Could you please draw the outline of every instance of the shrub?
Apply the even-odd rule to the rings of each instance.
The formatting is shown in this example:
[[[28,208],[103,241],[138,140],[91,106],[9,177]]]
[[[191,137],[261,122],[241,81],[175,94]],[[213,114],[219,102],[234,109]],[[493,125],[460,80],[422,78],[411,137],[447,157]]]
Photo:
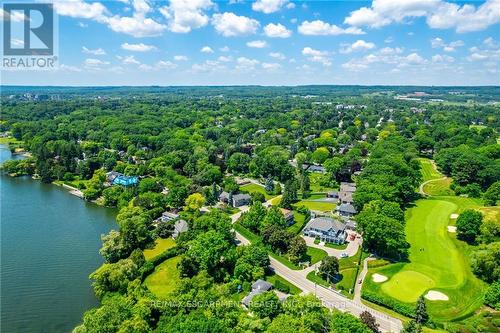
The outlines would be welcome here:
[[[290,290],[289,286],[285,284],[279,280],[276,280],[274,284],[274,287],[278,290],[284,293],[289,293],[290,291]]]

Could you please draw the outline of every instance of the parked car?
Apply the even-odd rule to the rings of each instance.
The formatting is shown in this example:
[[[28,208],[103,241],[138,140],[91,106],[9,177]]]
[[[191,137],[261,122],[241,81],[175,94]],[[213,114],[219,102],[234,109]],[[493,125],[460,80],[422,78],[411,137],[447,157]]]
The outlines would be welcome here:
[[[347,253],[342,253],[341,256],[341,258],[345,258],[349,256],[348,255]]]

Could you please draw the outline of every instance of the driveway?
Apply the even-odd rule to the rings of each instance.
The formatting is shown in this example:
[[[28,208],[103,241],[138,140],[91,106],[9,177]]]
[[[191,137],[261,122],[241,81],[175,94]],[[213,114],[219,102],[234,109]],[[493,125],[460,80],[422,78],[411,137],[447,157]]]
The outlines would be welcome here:
[[[314,243],[315,238],[307,236],[302,236],[305,241],[307,246],[317,248],[323,250],[328,253],[329,256],[334,256],[341,259],[341,253],[346,253],[350,257],[355,255],[360,247],[361,239],[356,237],[353,241],[349,241],[346,249],[342,250],[332,248],[322,245]]]

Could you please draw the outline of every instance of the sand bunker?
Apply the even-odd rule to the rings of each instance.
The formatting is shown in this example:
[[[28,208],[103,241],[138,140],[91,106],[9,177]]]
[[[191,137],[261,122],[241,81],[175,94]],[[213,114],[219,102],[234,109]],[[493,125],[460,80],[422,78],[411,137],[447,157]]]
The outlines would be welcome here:
[[[448,226],[447,228],[448,232],[453,233],[455,233],[457,228],[456,226]]]
[[[424,297],[429,300],[434,301],[447,301],[449,300],[448,296],[441,292],[431,290],[427,292],[427,293]]]
[[[460,214],[451,214],[450,217],[452,219],[457,219],[459,215]]]
[[[375,283],[379,283],[387,281],[389,279],[386,276],[376,273],[372,275],[372,278]]]

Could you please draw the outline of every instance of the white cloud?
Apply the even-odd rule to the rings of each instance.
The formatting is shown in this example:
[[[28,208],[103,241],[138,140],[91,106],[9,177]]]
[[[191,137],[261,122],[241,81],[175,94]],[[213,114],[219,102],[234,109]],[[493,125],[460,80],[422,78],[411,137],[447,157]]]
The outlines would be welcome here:
[[[235,14],[230,12],[226,12],[222,14],[214,14],[212,17],[212,23],[214,27],[217,32],[225,37],[241,36],[246,35],[255,34],[260,24],[257,20],[242,16],[235,15]]]
[[[208,46],[205,46],[201,48],[200,51],[200,52],[205,53],[214,53],[213,49]]]
[[[254,67],[260,63],[259,61],[255,59],[251,59],[244,57],[239,57],[236,62],[237,62],[237,64],[236,69],[241,70],[247,71],[248,70],[252,70],[256,68]]]
[[[87,47],[83,46],[82,48],[82,52],[87,54],[100,55],[106,55],[106,53],[102,48],[94,49],[88,49]]]
[[[250,41],[246,43],[247,46],[251,48],[263,48],[267,47],[267,42],[262,40],[253,40],[255,41]]]
[[[229,52],[230,50],[231,49],[227,46],[225,46],[218,49],[222,52]]]
[[[118,57],[122,62],[125,65],[139,65],[141,64],[137,59],[136,61],[135,56],[131,55],[130,56],[120,57]]]
[[[273,13],[278,11],[284,6],[288,4],[288,0],[258,0],[252,4],[252,9],[255,11],[264,12],[262,13],[268,14]],[[292,7],[288,7],[287,5],[287,8],[294,8]]]
[[[416,17],[425,17],[427,23],[431,28],[442,29],[454,28],[458,33],[483,30],[492,25],[500,22],[500,1],[496,0],[488,0],[478,7],[470,4],[459,5],[441,0],[407,0],[403,1],[383,0],[373,0],[371,7],[363,7],[350,13],[344,22],[353,26],[369,26],[375,28],[382,27],[394,23],[403,23],[409,19]]]
[[[308,57],[308,60],[314,62],[318,62],[324,65],[325,66],[331,66],[332,64],[330,54],[330,52],[317,50],[310,47],[306,47],[302,49],[302,54],[307,57]]]
[[[264,27],[264,32],[267,37],[274,38],[287,38],[291,36],[292,34],[291,30],[288,29],[283,25],[279,23],[277,24],[270,23]]]
[[[354,35],[365,34],[361,29],[355,27],[341,28],[333,24],[330,24],[320,20],[315,20],[313,21],[306,21],[302,22],[298,29],[299,33],[305,35],[323,35],[321,36],[331,35],[354,34]]]
[[[108,26],[115,32],[124,33],[138,38],[143,37],[152,37],[161,35],[166,29],[166,26],[155,21],[150,18],[147,18],[141,15],[134,14],[132,17],[124,17],[114,16],[107,19]]]
[[[0,10],[0,21],[5,21],[20,22],[24,21],[26,18],[22,12],[18,10],[11,11],[9,16],[1,7]]]
[[[269,56],[273,58],[281,60],[285,60],[286,59],[285,55],[279,52],[272,52],[268,54],[270,55]]]
[[[225,65],[221,64],[220,62],[211,60],[208,60],[204,62],[199,64],[193,64],[191,68],[192,72],[213,72],[222,70],[226,69]]]
[[[72,72],[79,72],[83,71],[79,68],[74,66],[62,64],[60,65],[59,65],[58,69],[63,71]]]
[[[184,55],[175,55],[174,58],[175,61],[187,61],[188,59],[188,57]]]
[[[341,49],[340,52],[343,53],[349,53],[369,50],[375,48],[375,44],[371,42],[367,42],[363,40],[358,40],[352,44],[343,44]]]
[[[169,20],[168,29],[173,32],[180,33],[187,33],[194,29],[200,28],[208,24],[210,18],[204,13],[215,5],[209,0],[170,0],[170,5],[160,8],[160,13]]]
[[[108,11],[105,6],[98,2],[88,3],[81,0],[57,0],[53,2],[53,6],[57,14],[63,16],[67,16],[75,18],[79,18],[90,19],[95,20],[101,22],[105,22]]]
[[[483,48],[474,46],[469,49],[470,54],[467,58],[467,60],[472,62],[479,61],[487,62],[496,66],[500,60],[500,45],[496,44],[493,40],[487,40],[485,45],[483,41]]]
[[[401,68],[411,66],[416,67],[427,64],[427,60],[415,52],[407,55],[401,55],[403,48],[391,48],[387,47],[360,58],[352,58],[341,66],[350,71],[362,71],[368,69],[373,64],[383,64]]]
[[[437,55],[432,56],[432,62],[437,63],[439,63],[454,62],[455,60],[456,59],[448,55],[435,54]]]
[[[87,69],[95,70],[100,69],[102,69],[102,67],[111,64],[107,61],[103,61],[98,59],[92,58],[86,58],[84,62],[84,67]]]
[[[151,51],[156,49],[156,47],[152,45],[148,45],[143,43],[134,44],[124,43],[122,45],[121,43],[121,48],[125,50],[139,52],[146,52]]]
[[[159,69],[175,69],[178,65],[170,61],[166,60],[166,61],[161,60],[157,62],[155,66]]]
[[[231,62],[233,60],[232,57],[228,56],[219,56],[218,59],[218,61],[223,62]]]
[[[432,48],[441,48],[446,52],[452,52],[456,50],[456,48],[460,47],[465,45],[465,43],[461,40],[454,41],[449,43],[445,43],[443,39],[442,39],[438,37],[436,38],[431,39],[431,44]]]
[[[282,66],[278,63],[262,63],[261,65],[263,69],[268,70],[276,70],[281,68]]]

